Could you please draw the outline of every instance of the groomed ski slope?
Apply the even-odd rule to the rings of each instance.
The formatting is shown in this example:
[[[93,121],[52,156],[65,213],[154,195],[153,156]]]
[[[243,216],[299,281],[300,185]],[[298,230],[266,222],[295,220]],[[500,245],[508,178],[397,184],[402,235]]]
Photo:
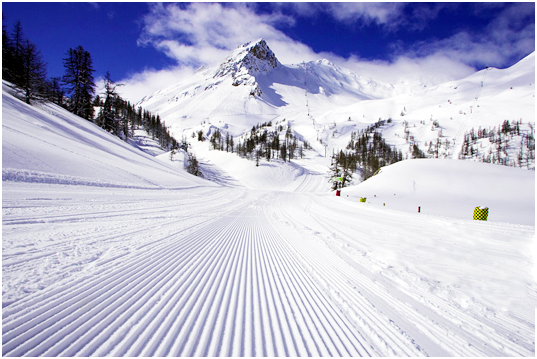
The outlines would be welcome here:
[[[19,102],[3,101],[2,262],[2,355],[12,356],[534,356],[536,285],[534,259],[535,226],[497,221],[480,222],[440,214],[406,213],[318,190],[326,180],[317,169],[315,157],[280,167],[273,162],[261,169],[264,176],[229,177],[224,160],[200,149],[205,170],[210,169],[212,182],[189,177],[172,162],[154,159],[130,150],[128,166],[114,155],[125,144],[102,133],[89,135],[84,123],[54,107],[33,108]],[[30,155],[17,156],[14,149],[29,132],[42,126],[45,119],[50,130],[42,132]],[[114,164],[92,177],[85,177],[75,165],[80,152],[92,164],[104,158]],[[69,131],[71,140],[55,142],[59,130],[49,122],[58,114],[66,117]],[[47,156],[50,146],[63,152],[64,162],[51,162]],[[285,191],[272,188],[282,184],[270,176],[288,174]],[[44,163],[57,165],[57,173],[41,167]],[[28,126],[26,132],[17,131],[17,120]],[[85,145],[89,141],[98,145],[92,151]],[[432,188],[431,195],[442,192],[440,188]]]
[[[478,356],[533,355],[535,286],[530,275],[533,227],[433,218],[369,208],[331,196],[237,189],[173,191],[155,194],[148,190],[93,188],[69,186],[4,183],[4,242],[14,249],[3,251],[3,273],[8,282],[17,274],[29,274],[19,281],[56,279],[3,308],[3,354],[7,356],[105,356],[422,356]]]

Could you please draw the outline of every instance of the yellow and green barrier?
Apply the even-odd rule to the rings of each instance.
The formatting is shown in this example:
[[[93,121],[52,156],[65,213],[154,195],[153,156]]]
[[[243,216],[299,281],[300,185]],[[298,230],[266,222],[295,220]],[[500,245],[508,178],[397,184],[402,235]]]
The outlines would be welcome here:
[[[360,202],[366,202],[366,197],[361,197],[360,200]]]

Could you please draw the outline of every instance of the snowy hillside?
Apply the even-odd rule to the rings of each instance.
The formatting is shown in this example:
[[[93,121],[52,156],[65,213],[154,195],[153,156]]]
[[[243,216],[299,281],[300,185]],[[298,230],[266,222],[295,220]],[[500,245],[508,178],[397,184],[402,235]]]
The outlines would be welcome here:
[[[345,148],[353,131],[357,131],[380,120],[393,119],[392,125],[380,130],[388,144],[401,151],[407,158],[414,143],[429,157],[458,158],[465,134],[473,129],[498,127],[505,121],[520,121],[524,134],[534,136],[535,112],[535,57],[534,52],[509,69],[487,68],[466,78],[445,83],[432,87],[386,84],[339,67],[325,60],[289,65],[281,64],[263,39],[238,47],[218,68],[201,69],[190,79],[178,79],[178,84],[148,96],[139,103],[145,108],[159,114],[177,136],[199,130],[199,124],[207,123],[225,130],[234,136],[240,136],[262,122],[287,120],[300,137],[309,142],[319,154],[324,154],[326,144],[329,153]],[[519,137],[509,142],[511,153],[507,164],[534,169],[534,153],[529,165],[516,164],[515,158],[524,146]],[[495,146],[481,144],[482,153],[494,152]],[[432,146],[439,147],[434,153],[429,150]]]
[[[163,187],[187,187],[207,185],[206,181],[187,175],[181,170],[162,161],[156,161],[153,157],[86,121],[53,104],[43,104],[35,107],[29,106],[12,96],[9,86],[4,82],[2,101],[2,180],[47,183],[80,184],[99,186],[156,188]]]
[[[350,107],[359,95],[363,104],[382,101],[394,88],[355,77],[326,62],[284,67],[264,47],[238,49],[231,59],[248,59],[244,68],[231,61],[217,80],[209,69],[200,71],[196,80],[176,86],[192,99],[191,108],[206,112],[200,118],[185,112],[174,118],[184,102],[168,97],[173,91],[164,91],[145,100],[165,110],[179,141],[184,133],[200,162],[205,180],[185,172],[183,155],[160,151],[139,131],[129,144],[56,106],[44,103],[29,106],[15,98],[7,85],[2,88],[2,356],[406,356],[535,356],[535,304],[537,299],[534,212],[535,204],[534,171],[489,164],[442,159],[402,161],[386,167],[366,181],[344,189],[340,198],[330,191],[326,172],[331,162],[316,134],[332,146],[347,143],[351,132],[370,124],[355,114],[333,124],[334,102]],[[289,132],[312,147],[303,148],[303,156],[286,161],[276,157],[258,162],[214,149],[209,139],[198,142],[194,132],[214,134],[218,126],[237,135],[236,142],[244,144],[258,120],[275,117],[271,131],[281,126],[282,142]],[[489,221],[472,221],[472,210],[476,206],[490,207]],[[400,121],[382,128],[396,138]],[[210,89],[195,88],[204,81],[222,81]],[[308,68],[307,85],[301,85],[298,73]],[[212,118],[226,107],[228,116]],[[246,103],[232,89],[246,93]],[[270,80],[282,73],[281,82]],[[414,110],[408,104],[408,119]]]
[[[471,218],[474,208],[480,206],[489,207],[488,221],[535,225],[535,172],[491,164],[445,159],[416,159],[401,162],[381,168],[380,173],[360,184],[346,188],[341,192],[355,202],[364,197],[369,205],[390,210],[418,213],[418,206],[421,214],[464,219]]]

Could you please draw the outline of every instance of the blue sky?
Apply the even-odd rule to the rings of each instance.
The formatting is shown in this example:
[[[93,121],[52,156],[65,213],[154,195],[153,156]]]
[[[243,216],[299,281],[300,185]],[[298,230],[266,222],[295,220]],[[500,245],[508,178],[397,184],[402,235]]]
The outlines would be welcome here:
[[[429,84],[463,77],[486,66],[508,67],[535,50],[535,2],[519,3],[350,3],[235,3],[46,3],[2,2],[3,25],[10,32],[17,19],[21,21],[25,35],[38,46],[48,64],[48,76],[61,76],[63,72],[63,58],[69,48],[81,45],[92,54],[96,79],[110,71],[112,78],[123,83],[123,95],[134,101],[151,92],[168,86],[190,74],[198,67],[218,65],[236,46],[263,37],[282,63],[295,63],[326,58],[339,65],[382,81],[418,81]]]

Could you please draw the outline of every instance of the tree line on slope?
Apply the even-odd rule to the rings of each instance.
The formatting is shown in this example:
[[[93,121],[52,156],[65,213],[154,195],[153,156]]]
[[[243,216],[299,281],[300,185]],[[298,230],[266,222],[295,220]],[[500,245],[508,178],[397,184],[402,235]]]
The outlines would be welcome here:
[[[497,164],[521,168],[534,169],[535,157],[535,134],[534,125],[529,123],[523,128],[522,120],[512,123],[508,120],[504,120],[501,126],[490,128],[483,128],[479,127],[477,131],[473,127],[469,132],[465,132],[464,139],[459,155],[459,159],[476,159],[482,162]],[[482,147],[488,148],[488,151],[479,151]],[[517,147],[520,149],[513,154],[513,149]],[[512,144],[518,142],[518,147]]]
[[[392,123],[391,119],[386,120],[380,120],[364,129],[351,133],[351,138],[346,147],[346,151],[333,152],[330,169],[330,181],[334,178],[341,178],[341,186],[344,187],[352,181],[354,172],[360,171],[362,180],[366,180],[372,176],[382,167],[403,160],[403,156],[402,152],[387,144],[381,133],[378,129],[387,124]],[[426,156],[419,148],[416,143],[412,145],[411,152],[412,158],[422,158]],[[333,181],[333,189],[336,189],[338,185],[336,181]]]
[[[260,160],[280,159],[287,161],[304,157],[304,151],[310,147],[307,141],[301,141],[294,135],[290,123],[280,123],[267,122],[253,126],[250,132],[236,139],[228,133],[217,128],[212,129],[209,136],[205,137],[202,130],[192,134],[192,138],[196,138],[200,141],[209,140],[213,150],[217,150],[235,153],[244,158],[255,160],[258,167]],[[403,160],[402,152],[387,144],[378,129],[392,120],[380,120],[374,124],[357,132],[353,132],[345,151],[333,151],[329,175],[331,181],[336,177],[342,177],[342,186],[348,185],[352,180],[354,173],[360,171],[362,179],[365,180],[370,177],[381,167]],[[412,158],[425,158],[426,156],[414,142],[410,152]]]
[[[104,78],[105,93],[95,96],[95,87],[93,63],[90,53],[81,46],[69,49],[63,61],[65,72],[63,77],[47,78],[47,65],[43,60],[41,53],[31,41],[24,36],[21,22],[17,21],[12,32],[8,32],[3,25],[2,32],[2,78],[21,89],[26,103],[30,104],[34,101],[50,101],[64,108],[78,116],[94,123],[105,130],[121,138],[126,141],[134,136],[134,129],[145,129],[153,139],[158,139],[160,146],[165,149],[178,148],[177,142],[170,134],[160,118],[141,108],[137,108],[117,94],[116,89],[121,84],[115,84],[108,72]],[[97,108],[99,113],[94,115]]]
[[[534,126],[531,122],[523,125],[522,120],[512,123],[506,119],[501,126],[485,129],[480,128],[476,131],[473,127],[466,135],[460,152],[459,159],[477,159],[483,162],[530,169],[535,169],[535,135]],[[390,123],[392,119],[382,120],[358,132],[353,132],[345,151],[333,151],[329,175],[331,181],[335,178],[340,178],[340,181],[332,181],[334,190],[340,185],[343,187],[352,181],[353,173],[361,172],[362,181],[372,177],[381,167],[403,160],[403,153],[387,144],[378,130],[383,126]],[[445,144],[438,139],[435,146],[431,140],[427,154],[422,151],[411,135],[405,138],[410,144],[409,152],[405,158],[439,158],[439,147],[444,146],[448,148],[450,143],[446,139]],[[439,128],[439,124],[434,120],[433,130]],[[405,132],[408,136],[407,130],[408,123],[404,123]],[[484,149],[480,154],[479,147],[488,148],[488,152]]]
[[[2,78],[18,86],[23,90],[26,103],[30,104],[31,100],[35,99],[41,94],[50,92],[52,84],[46,78],[46,64],[43,60],[42,56],[36,45],[24,36],[20,21],[15,25],[12,33],[8,33],[3,25],[2,34]]]
[[[285,162],[299,157],[303,158],[304,154],[304,150],[308,148],[308,141],[300,141],[293,133],[290,123],[284,124],[285,118],[281,123],[277,122],[274,127],[271,121],[253,126],[250,132],[240,137],[238,142],[228,133],[216,128],[211,133],[209,140],[213,149],[223,151],[235,153],[241,157],[256,161],[258,167],[261,159],[269,161],[272,159],[281,159]],[[202,130],[198,134],[198,140],[203,141],[204,139]]]

